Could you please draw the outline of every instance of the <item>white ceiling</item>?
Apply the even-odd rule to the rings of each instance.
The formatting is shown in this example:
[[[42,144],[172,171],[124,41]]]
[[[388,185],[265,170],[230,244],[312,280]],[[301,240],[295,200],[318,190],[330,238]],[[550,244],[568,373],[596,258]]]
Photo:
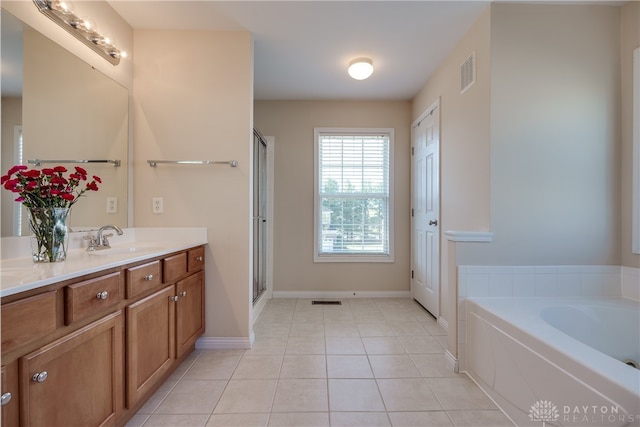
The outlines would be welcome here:
[[[245,30],[252,33],[254,40],[254,99],[300,100],[339,99],[412,99],[439,64],[475,21],[489,2],[448,0],[440,1],[328,1],[165,1],[143,0],[108,0],[109,4],[135,29]],[[347,76],[346,69],[350,60],[365,55],[373,60],[375,71],[367,81],[356,81]]]

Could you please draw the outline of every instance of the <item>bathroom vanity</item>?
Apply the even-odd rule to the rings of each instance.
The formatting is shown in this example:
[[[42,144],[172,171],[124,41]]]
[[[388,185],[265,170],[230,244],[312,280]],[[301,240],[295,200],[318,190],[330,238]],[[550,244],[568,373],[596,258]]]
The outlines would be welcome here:
[[[204,291],[206,230],[173,233],[157,229],[127,229],[123,241],[112,242],[113,248],[91,253],[79,248],[72,249],[65,263],[32,264],[28,258],[2,259],[1,327],[2,405],[2,426],[105,426],[125,424],[192,350],[198,337],[204,333]]]

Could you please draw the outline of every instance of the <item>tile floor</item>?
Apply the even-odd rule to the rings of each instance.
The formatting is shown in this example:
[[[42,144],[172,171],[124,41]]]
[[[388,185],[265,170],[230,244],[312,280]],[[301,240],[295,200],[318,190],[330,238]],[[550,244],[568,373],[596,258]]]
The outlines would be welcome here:
[[[272,299],[266,307],[258,323],[254,348],[250,350],[195,350],[126,426],[475,426],[514,426],[466,375],[454,373],[448,369],[444,357],[445,333],[427,312],[411,299],[345,299],[340,306],[312,305],[310,299]]]

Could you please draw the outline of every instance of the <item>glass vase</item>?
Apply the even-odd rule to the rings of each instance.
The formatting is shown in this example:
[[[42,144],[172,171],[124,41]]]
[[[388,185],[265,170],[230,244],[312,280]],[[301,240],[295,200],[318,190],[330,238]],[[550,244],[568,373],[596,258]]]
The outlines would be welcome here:
[[[57,262],[66,260],[67,253],[69,232],[68,222],[69,220],[70,208],[29,208],[29,225],[31,232],[31,243],[33,259],[34,262]]]

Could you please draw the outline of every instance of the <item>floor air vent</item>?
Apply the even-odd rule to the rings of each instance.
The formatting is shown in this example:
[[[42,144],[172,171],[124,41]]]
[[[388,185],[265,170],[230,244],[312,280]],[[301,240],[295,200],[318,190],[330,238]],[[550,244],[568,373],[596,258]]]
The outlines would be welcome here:
[[[340,301],[333,301],[317,300],[313,300],[312,303],[312,305],[340,305],[343,303]]]

